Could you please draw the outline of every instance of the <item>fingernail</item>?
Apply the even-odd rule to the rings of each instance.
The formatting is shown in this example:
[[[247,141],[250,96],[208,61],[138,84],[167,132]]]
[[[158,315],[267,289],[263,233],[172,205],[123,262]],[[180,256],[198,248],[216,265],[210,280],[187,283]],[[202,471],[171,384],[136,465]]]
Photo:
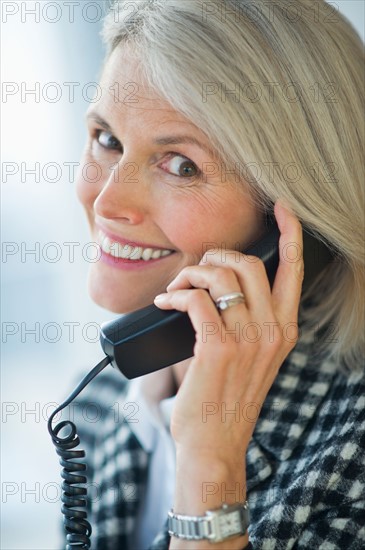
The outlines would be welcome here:
[[[159,294],[161,295],[157,295],[154,299],[154,303],[155,302],[163,303],[161,302],[166,301],[168,300],[168,295],[166,294]]]

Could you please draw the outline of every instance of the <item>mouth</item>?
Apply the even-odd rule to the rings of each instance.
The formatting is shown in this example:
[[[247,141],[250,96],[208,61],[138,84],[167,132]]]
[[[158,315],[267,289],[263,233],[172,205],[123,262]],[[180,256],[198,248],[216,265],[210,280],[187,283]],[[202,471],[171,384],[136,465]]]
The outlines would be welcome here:
[[[117,260],[123,260],[127,262],[148,262],[155,261],[173,254],[174,250],[156,248],[148,246],[144,247],[136,243],[131,243],[107,234],[103,230],[99,230],[98,235],[98,243],[103,253],[108,255]]]

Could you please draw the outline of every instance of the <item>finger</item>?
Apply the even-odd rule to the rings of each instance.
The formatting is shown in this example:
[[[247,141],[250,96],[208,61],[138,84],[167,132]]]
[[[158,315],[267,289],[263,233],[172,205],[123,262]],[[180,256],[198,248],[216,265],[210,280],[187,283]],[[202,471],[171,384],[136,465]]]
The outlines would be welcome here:
[[[237,278],[237,274],[229,268],[219,265],[215,266],[199,265],[197,266],[190,266],[183,269],[175,279],[167,288],[167,292],[180,289],[191,289],[191,287],[198,288],[207,289],[213,301],[216,302],[219,297],[236,292],[243,292]],[[221,311],[220,313],[226,324],[234,323],[238,320],[248,321],[248,314],[245,302],[242,302],[226,309]]]
[[[303,249],[303,240],[302,225],[294,214],[279,201],[277,201],[274,210],[280,231],[279,248],[280,255],[279,264],[272,291],[272,296],[274,307],[278,318],[283,325],[289,321],[297,321],[297,317],[299,306],[304,274]]]
[[[235,273],[239,286],[245,297],[245,304],[252,317],[262,322],[268,320],[272,320],[273,315],[272,310],[272,306],[271,291],[264,264],[258,257],[241,253],[238,257],[236,253],[234,256],[226,254],[224,264],[226,269]],[[203,265],[207,264],[218,267],[222,265],[222,254],[218,253],[211,254],[211,252],[202,258]]]
[[[216,336],[220,342],[221,325],[222,323],[217,309],[208,292],[203,289],[186,289],[173,291],[156,296],[154,302],[156,306],[162,309],[175,309],[183,312],[187,312],[189,316],[196,333],[197,340],[203,343],[207,333],[211,337]]]
[[[167,287],[167,291],[182,289],[188,289],[193,287],[207,289],[210,293],[214,301],[224,293],[233,292],[240,292],[241,290],[236,274],[233,270],[225,268],[218,264],[217,266],[212,266],[208,265],[190,266],[183,269],[177,276]]]

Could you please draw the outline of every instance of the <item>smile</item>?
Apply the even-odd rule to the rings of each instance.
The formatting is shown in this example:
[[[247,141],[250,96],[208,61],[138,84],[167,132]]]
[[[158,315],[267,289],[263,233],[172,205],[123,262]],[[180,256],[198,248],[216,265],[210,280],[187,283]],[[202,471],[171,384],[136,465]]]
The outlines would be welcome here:
[[[115,258],[133,261],[143,261],[147,262],[152,260],[156,260],[173,254],[173,251],[164,249],[143,248],[139,246],[133,246],[129,244],[122,244],[111,239],[102,231],[99,231],[98,238],[99,244],[103,252],[112,256]]]

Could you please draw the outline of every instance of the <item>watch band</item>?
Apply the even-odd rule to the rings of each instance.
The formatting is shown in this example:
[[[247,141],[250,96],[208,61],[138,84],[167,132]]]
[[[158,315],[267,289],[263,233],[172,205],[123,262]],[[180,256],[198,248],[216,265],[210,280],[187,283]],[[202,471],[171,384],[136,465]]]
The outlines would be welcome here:
[[[249,518],[248,501],[243,503],[229,505],[224,503],[220,509],[208,510],[204,516],[190,516],[174,513],[172,509],[168,513],[168,531],[170,535],[187,540],[208,540],[212,542],[221,542],[237,536],[245,534],[249,523]]]

